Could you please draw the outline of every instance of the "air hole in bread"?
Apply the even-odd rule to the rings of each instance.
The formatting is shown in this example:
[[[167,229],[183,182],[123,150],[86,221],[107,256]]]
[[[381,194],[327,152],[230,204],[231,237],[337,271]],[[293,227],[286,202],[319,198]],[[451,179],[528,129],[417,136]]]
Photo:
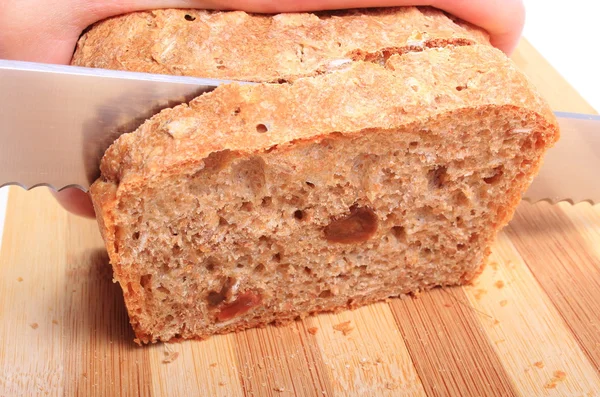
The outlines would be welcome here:
[[[249,202],[243,202],[240,207],[240,210],[248,211],[249,212],[253,210],[253,203]]]
[[[216,268],[218,265],[218,264],[217,260],[213,257],[209,257],[205,260],[204,264],[205,268],[210,272],[213,272]]]
[[[299,220],[303,220],[305,216],[304,211],[300,210],[296,210],[293,215],[295,219]]]
[[[309,275],[312,274],[312,269],[311,269],[308,267],[304,267],[304,272]]]
[[[314,188],[315,186],[315,184],[308,181],[305,182],[309,187]]]
[[[486,184],[488,184],[493,185],[499,183],[503,175],[503,166],[499,166],[499,167],[494,168],[493,173],[491,176],[484,178],[483,179]]]
[[[169,314],[165,318],[165,322],[168,323],[172,322],[174,320],[174,316]]]
[[[175,256],[177,256],[181,254],[182,252],[182,248],[177,244],[175,244],[172,248],[172,254]]]
[[[459,91],[460,91],[464,90],[468,88],[467,85],[462,85],[464,86],[456,86],[456,90]]]
[[[273,255],[272,260],[275,262],[280,262],[281,260],[281,254],[279,253],[277,253]]]
[[[419,143],[415,141],[409,143],[409,148],[414,150],[415,149],[419,146]]]
[[[210,306],[216,306],[223,302],[225,300],[225,296],[221,292],[211,291],[210,291],[207,298],[208,302]]]
[[[466,195],[462,190],[459,190],[454,193],[453,198],[454,205],[459,206],[463,206],[468,205],[470,201]]]
[[[545,141],[541,136],[537,136],[536,140],[535,141],[535,146],[536,150],[540,150],[542,149],[546,146],[546,142]]]
[[[241,108],[240,107],[236,107],[233,112],[234,115],[236,115],[240,114],[241,110]]]
[[[253,270],[255,273],[261,273],[265,272],[266,268],[264,264],[261,263],[256,266],[255,267]]]
[[[428,172],[428,176],[430,189],[435,188],[433,189],[438,189],[442,188],[445,182],[447,174],[447,168],[443,166],[438,166]]]
[[[140,237],[140,233],[139,231],[135,231],[137,232],[133,233],[132,238],[134,240],[138,240]]]
[[[458,246],[456,247],[458,251],[464,251],[466,249],[466,245],[461,243],[456,245]]]
[[[197,18],[189,14],[186,14],[184,17],[185,20],[188,21],[195,21],[196,19]]]
[[[333,297],[333,293],[328,289],[323,291],[319,294],[320,299],[321,298],[329,298]]]
[[[256,127],[256,131],[259,133],[264,133],[268,132],[268,127],[264,124],[257,124]]]
[[[267,196],[263,198],[261,202],[261,206],[264,208],[267,208],[271,206],[272,204],[272,197],[268,196]]]
[[[199,176],[208,171],[218,172],[223,169],[227,166],[237,158],[239,157],[239,154],[226,149],[225,150],[214,152],[208,155],[208,157],[203,160],[205,166],[200,170]]]
[[[402,243],[406,243],[407,236],[405,228],[402,226],[395,226],[391,228],[391,230],[393,235],[396,239],[398,241]]]
[[[150,274],[145,274],[147,275],[143,275],[140,279],[140,285],[145,289],[149,289],[151,286],[152,275]]]

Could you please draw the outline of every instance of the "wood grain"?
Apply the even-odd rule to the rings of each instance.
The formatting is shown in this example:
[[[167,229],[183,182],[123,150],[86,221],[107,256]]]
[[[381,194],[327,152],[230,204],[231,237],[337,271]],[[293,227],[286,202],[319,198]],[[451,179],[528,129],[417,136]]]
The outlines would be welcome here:
[[[268,327],[264,329],[255,329],[236,334],[237,347],[236,352],[238,362],[241,368],[241,376],[245,395],[295,395],[299,396],[328,395],[332,394],[331,380],[327,375],[319,353],[309,335],[301,324],[296,323],[285,327]]]
[[[18,189],[11,189],[8,200],[6,222],[0,259],[0,343],[0,396],[32,395],[48,393],[63,394],[65,385],[65,363],[70,353],[63,337],[62,326],[53,322],[58,316],[61,321],[62,298],[67,287],[62,268],[66,252],[64,245],[68,231],[65,227],[67,215],[55,206],[35,205],[36,199],[42,196],[39,192],[32,192],[23,201],[24,192]],[[31,256],[34,247],[44,247],[44,251]],[[60,267],[51,273],[45,270],[55,266]]]
[[[508,235],[551,301],[569,326],[575,337],[596,368],[600,371],[600,258],[579,234],[574,224],[560,208],[546,203],[531,204],[523,203],[513,221],[507,229]]]
[[[307,327],[316,329],[315,339],[333,385],[334,395],[353,396],[394,396],[401,392],[406,396],[422,396],[427,395],[397,326],[390,306],[382,302],[362,308],[335,314],[327,314],[307,319]]]
[[[129,396],[455,396],[597,396],[600,385],[600,205],[522,204],[508,228],[498,236],[490,264],[472,286],[427,292],[414,299],[394,300],[336,314],[319,315],[282,327],[269,327],[197,341],[139,347],[134,343],[119,286],[111,281],[111,270],[95,222],[64,213],[44,188],[28,192],[11,187],[0,259],[0,396]],[[522,42],[513,58],[557,111],[592,112],[591,107],[560,77],[526,41]]]
[[[531,396],[543,394],[548,396],[585,395],[600,389],[600,379],[578,344],[576,339],[556,308],[538,283],[511,241],[504,232],[500,234],[489,264],[474,285],[465,288],[466,294],[474,310],[484,314],[487,319],[479,318],[481,327],[491,341],[501,362],[522,395]],[[563,371],[566,377],[563,381],[553,382],[555,371]]]
[[[235,353],[238,348],[235,339],[235,335],[221,335],[201,342],[162,344],[154,345],[149,348],[150,365],[152,376],[152,396],[187,396],[192,392],[197,393],[201,392],[209,396],[232,396],[243,395],[242,383],[239,375],[240,369],[236,361]]]
[[[469,304],[462,288],[437,289],[421,294],[415,299],[395,299],[390,304],[398,325],[406,342],[411,358],[417,369],[428,396],[464,395],[483,396],[499,395],[504,396],[518,396],[511,378],[507,374],[493,348],[489,339],[481,329],[479,317],[487,315],[475,311]]]

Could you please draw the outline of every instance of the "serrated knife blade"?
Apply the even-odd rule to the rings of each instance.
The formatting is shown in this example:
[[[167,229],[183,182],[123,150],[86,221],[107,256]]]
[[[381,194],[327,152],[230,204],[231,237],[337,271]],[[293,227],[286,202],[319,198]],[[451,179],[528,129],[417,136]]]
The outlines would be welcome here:
[[[544,158],[542,167],[523,197],[524,200],[534,203],[540,201],[547,201],[554,203],[565,201],[575,204],[581,202],[600,203],[600,116],[561,112],[555,112],[559,122],[561,135],[559,140],[553,148],[549,149]]]
[[[29,189],[40,185],[52,187],[58,190],[75,186],[85,191],[98,176],[98,166],[103,153],[120,134],[132,131],[159,110],[185,102],[220,85],[232,81],[176,76],[160,75],[14,61],[0,60],[0,187],[13,184]],[[600,185],[597,174],[600,170],[600,116],[556,112],[561,128],[561,139],[546,155],[542,168],[523,198],[531,202],[546,200],[551,202],[568,201],[575,203],[582,201],[600,202]],[[236,82],[240,84],[254,84],[247,82]]]
[[[0,187],[6,185],[19,185],[27,189],[42,185],[60,190],[72,186],[78,187],[85,191],[99,175],[99,162],[104,152],[120,134],[134,130],[145,120],[162,109],[185,102],[228,81],[222,80],[150,74],[4,60],[0,60]]]

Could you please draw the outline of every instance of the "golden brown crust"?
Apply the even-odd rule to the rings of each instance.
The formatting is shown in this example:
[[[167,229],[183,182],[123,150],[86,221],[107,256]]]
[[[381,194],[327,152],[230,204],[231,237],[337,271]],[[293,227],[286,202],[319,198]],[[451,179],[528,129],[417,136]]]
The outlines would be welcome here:
[[[155,176],[157,172],[175,172],[193,162],[199,163],[211,153],[224,150],[247,152],[260,151],[302,140],[319,138],[336,131],[354,135],[366,129],[389,129],[434,117],[438,114],[462,108],[475,108],[489,106],[514,106],[539,114],[551,123],[555,122],[549,109],[525,77],[500,51],[487,46],[467,46],[444,50],[435,50],[391,56],[384,67],[371,63],[355,62],[348,65],[347,69],[311,78],[303,78],[290,85],[263,84],[254,86],[224,85],[183,105],[163,111],[143,124],[135,133],[123,135],[105,154],[101,167],[103,178],[125,185],[132,178],[136,184],[143,175]],[[265,133],[256,131],[262,126],[268,129]]]
[[[274,82],[312,75],[333,68],[345,59],[365,57],[385,49],[397,52],[455,43],[460,44],[489,43],[487,35],[480,30],[465,24],[457,24],[440,11],[429,8],[398,8],[315,13],[283,14],[273,16],[231,12],[191,10],[159,10],[119,16],[99,23],[81,37],[73,61],[73,65],[156,73],[266,82]]]

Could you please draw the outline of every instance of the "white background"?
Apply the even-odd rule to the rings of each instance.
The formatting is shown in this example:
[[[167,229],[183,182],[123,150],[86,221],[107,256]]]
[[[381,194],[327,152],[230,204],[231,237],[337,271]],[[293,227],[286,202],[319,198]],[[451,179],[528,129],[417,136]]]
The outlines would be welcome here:
[[[527,10],[527,20],[524,32],[524,36],[596,110],[600,110],[600,79],[598,75],[600,71],[600,57],[596,54],[600,49],[600,23],[598,19],[600,12],[600,4],[595,0],[572,0],[568,1],[554,0],[524,0]],[[8,189],[3,187],[0,191],[0,245],[1,245]]]

